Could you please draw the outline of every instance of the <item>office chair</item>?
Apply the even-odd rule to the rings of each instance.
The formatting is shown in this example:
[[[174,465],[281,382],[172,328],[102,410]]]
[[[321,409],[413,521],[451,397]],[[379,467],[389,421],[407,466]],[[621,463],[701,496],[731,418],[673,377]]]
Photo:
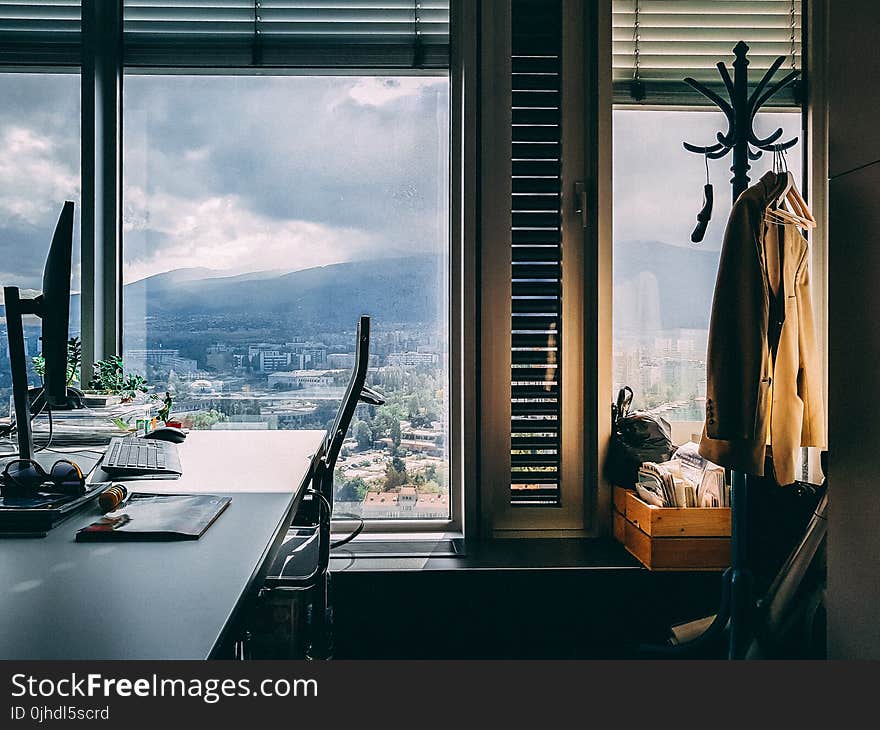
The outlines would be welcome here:
[[[305,608],[307,631],[305,654],[308,658],[329,658],[332,654],[332,612],[329,567],[334,496],[333,474],[342,445],[359,401],[377,406],[385,403],[384,396],[365,384],[369,360],[370,316],[362,315],[358,323],[355,362],[352,373],[335,418],[312,459],[308,475],[308,485],[290,532],[290,539],[285,542],[269,573],[263,595],[285,596]]]

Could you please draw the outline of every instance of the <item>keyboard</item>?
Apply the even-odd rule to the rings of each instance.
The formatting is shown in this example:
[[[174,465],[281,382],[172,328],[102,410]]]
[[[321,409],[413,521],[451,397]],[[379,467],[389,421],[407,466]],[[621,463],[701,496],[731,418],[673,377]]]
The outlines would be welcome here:
[[[117,437],[110,440],[101,468],[109,474],[120,477],[129,476],[154,475],[179,476],[183,473],[176,445],[170,442],[130,437]]]

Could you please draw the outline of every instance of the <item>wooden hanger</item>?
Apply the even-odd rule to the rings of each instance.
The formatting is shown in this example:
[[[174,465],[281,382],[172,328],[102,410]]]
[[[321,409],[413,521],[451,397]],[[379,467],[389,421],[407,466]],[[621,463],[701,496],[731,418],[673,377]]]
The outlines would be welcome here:
[[[784,182],[781,192],[768,207],[765,214],[765,219],[771,222],[796,225],[805,230],[816,228],[817,222],[796,185],[793,173],[787,170],[777,173],[777,180],[782,178]],[[781,161],[782,153],[774,159],[774,168],[777,164],[784,165],[784,157]]]

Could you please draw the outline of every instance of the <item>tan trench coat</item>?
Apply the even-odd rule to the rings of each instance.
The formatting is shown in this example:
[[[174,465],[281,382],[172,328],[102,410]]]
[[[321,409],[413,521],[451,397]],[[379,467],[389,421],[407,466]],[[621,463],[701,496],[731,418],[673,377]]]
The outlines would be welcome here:
[[[707,366],[706,418],[699,453],[717,464],[753,474],[764,475],[766,458],[778,483],[784,485],[795,481],[795,462],[799,446],[825,446],[823,398],[811,300],[808,245],[795,224],[765,223],[765,209],[781,191],[782,180],[770,171],[735,201],[724,237],[711,314]]]

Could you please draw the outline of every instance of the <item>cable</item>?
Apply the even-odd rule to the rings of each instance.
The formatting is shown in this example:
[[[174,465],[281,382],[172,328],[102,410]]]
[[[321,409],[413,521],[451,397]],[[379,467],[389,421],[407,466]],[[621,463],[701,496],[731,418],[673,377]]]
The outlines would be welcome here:
[[[83,452],[98,455],[100,456],[106,454],[106,449],[99,449],[85,448],[73,447],[73,450],[77,453]],[[57,454],[68,455],[72,452],[69,451],[63,451],[58,448],[49,448],[48,446],[44,446],[41,450],[47,450]]]
[[[352,541],[361,533],[365,526],[363,518],[354,515],[342,514],[338,516],[353,519],[358,519],[359,525],[349,535],[339,540],[331,542],[330,547],[331,550],[342,546]],[[321,501],[323,505],[327,510],[332,522],[332,508],[329,502],[325,496],[316,490],[312,489],[310,493],[316,495]]]
[[[358,520],[359,524],[351,533],[344,538],[330,543],[331,550],[342,546],[352,541],[361,533],[365,526],[364,519],[353,515],[340,515],[340,517],[345,517]]]
[[[17,425],[14,419],[14,412],[13,414],[11,423],[5,426],[0,429],[0,437],[5,438],[9,438],[17,429]],[[30,415],[29,419],[32,423],[39,415],[41,415],[46,406],[46,400],[44,397],[39,411]],[[39,393],[34,399],[35,401],[45,394],[42,388]]]
[[[46,412],[48,417],[49,428],[49,432],[48,437],[46,444],[38,448],[33,449],[35,454],[43,451],[50,448],[53,438],[53,424],[52,411],[50,407]]]

